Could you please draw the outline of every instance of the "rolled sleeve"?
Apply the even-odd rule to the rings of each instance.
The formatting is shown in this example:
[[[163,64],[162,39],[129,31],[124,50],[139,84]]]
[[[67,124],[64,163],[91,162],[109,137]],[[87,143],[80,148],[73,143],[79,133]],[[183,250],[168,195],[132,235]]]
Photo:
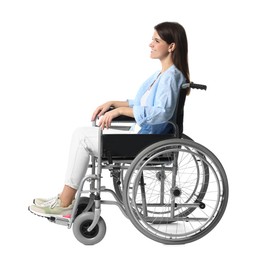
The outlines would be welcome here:
[[[134,104],[134,100],[130,99],[127,99],[127,100],[129,107],[133,108]]]
[[[139,126],[143,126],[144,123],[145,125],[146,119],[146,114],[145,107],[141,106],[133,106],[133,111],[134,117],[136,121]]]
[[[133,111],[135,119],[138,125],[142,126],[146,124],[150,124],[151,125],[163,123],[169,120],[168,114],[164,108],[144,106],[133,106]]]

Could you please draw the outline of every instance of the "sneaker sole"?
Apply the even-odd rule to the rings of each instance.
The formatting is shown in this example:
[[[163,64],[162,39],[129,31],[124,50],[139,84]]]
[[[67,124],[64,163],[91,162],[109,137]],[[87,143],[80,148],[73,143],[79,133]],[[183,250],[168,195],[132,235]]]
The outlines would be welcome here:
[[[57,214],[53,215],[48,214],[44,213],[46,214],[42,213],[38,213],[32,210],[31,209],[29,205],[28,209],[31,213],[37,216],[47,218],[47,219],[58,218],[68,219],[71,218],[71,215],[67,214],[66,216],[60,215],[55,215]]]

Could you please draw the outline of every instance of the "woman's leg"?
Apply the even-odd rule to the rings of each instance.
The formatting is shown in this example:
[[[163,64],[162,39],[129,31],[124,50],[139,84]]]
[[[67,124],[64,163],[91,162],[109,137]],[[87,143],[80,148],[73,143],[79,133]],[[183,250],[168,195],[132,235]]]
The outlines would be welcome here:
[[[83,128],[79,128],[74,132],[71,143],[69,155],[68,165],[66,173],[65,182],[65,187],[63,190],[63,194],[61,194],[61,197],[64,197],[65,193],[65,188],[69,193],[69,189],[66,189],[66,186],[70,187],[75,190],[77,190],[79,186],[81,181],[85,175],[89,164],[90,156],[91,155],[98,157],[98,138],[100,138],[98,135],[99,131],[99,127],[85,127]],[[127,134],[131,132],[125,131],[114,129],[107,129],[103,131],[106,134]],[[73,194],[71,192],[69,196]]]
[[[92,127],[88,127],[84,128],[78,128],[73,134],[70,148],[68,164],[65,179],[65,184],[62,192],[60,196],[61,203],[62,207],[70,205],[75,197],[76,192],[79,186],[81,181],[85,175],[88,167],[91,154],[98,156],[98,128]]]
[[[64,185],[64,187],[62,191],[62,192],[59,197],[61,202],[60,205],[62,207],[67,207],[71,204],[75,197],[76,192],[77,190],[73,188],[69,187],[71,186]]]

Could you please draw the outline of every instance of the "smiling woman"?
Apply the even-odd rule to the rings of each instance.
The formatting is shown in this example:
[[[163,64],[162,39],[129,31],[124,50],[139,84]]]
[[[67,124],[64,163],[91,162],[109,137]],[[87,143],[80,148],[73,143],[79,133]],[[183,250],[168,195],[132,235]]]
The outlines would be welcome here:
[[[173,119],[175,108],[181,85],[186,82],[190,82],[189,78],[187,37],[184,29],[180,24],[172,22],[164,22],[155,26],[152,41],[150,44],[151,51],[150,58],[160,60],[161,64],[161,68],[147,79],[141,86],[136,95],[135,99],[129,99],[126,101],[109,101],[97,107],[92,116],[92,121],[101,116],[99,126],[108,134],[112,133],[123,134],[127,133],[136,134],[167,134],[171,132],[172,127],[168,121]],[[40,198],[34,199],[34,204],[29,207],[30,211],[38,215],[49,217],[56,216],[69,216],[73,208],[75,195],[81,181],[86,173],[91,155],[98,155],[98,127],[78,128],[73,135],[66,175],[65,184],[61,193],[53,198],[47,199]],[[120,115],[130,116],[134,118],[138,127],[125,131],[110,129],[112,120]],[[108,111],[113,106],[114,110]]]
[[[150,44],[151,49],[151,53],[150,57],[154,59],[159,59],[162,61],[160,62],[168,60],[166,58],[168,53],[172,53],[175,49],[175,43],[168,44],[167,42],[161,39],[157,31],[155,31],[153,36],[152,41]],[[171,60],[168,61],[172,62]]]

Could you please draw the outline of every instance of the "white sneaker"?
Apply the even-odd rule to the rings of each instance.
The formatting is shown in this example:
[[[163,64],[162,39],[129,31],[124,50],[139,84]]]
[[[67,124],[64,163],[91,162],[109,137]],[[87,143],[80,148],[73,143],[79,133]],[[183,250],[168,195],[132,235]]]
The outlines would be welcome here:
[[[32,205],[27,209],[33,213],[39,216],[48,217],[56,217],[71,218],[71,216],[75,200],[72,201],[72,204],[67,207],[60,207],[61,203],[60,199],[56,198],[53,200],[51,200],[51,203],[47,202],[47,205],[41,206]]]

